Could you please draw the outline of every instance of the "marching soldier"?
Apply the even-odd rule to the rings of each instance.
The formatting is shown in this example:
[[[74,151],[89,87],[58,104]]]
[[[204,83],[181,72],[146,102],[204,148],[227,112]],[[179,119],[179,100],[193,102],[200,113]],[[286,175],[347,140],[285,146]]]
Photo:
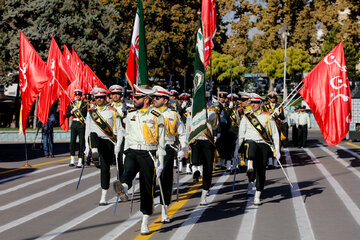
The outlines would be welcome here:
[[[208,117],[207,127],[208,131],[207,132],[203,132],[195,137],[193,141],[188,145],[191,151],[190,158],[190,162],[192,166],[193,180],[196,184],[199,180],[199,178],[202,174],[203,180],[203,188],[200,203],[200,205],[208,205],[206,197],[207,197],[212,181],[213,162],[214,158],[215,148],[214,137],[214,132],[218,126],[218,116],[215,109],[212,107],[208,107],[207,113]],[[186,125],[186,131],[189,131],[192,119],[192,114],[190,110]]]
[[[237,136],[238,134],[238,130],[241,118],[241,117],[238,110],[237,102],[238,98],[239,98],[237,94],[232,93],[228,95],[229,103],[229,112],[227,122],[228,120],[228,131],[227,136],[228,134],[227,141],[227,147],[228,151],[230,154],[230,159],[232,159],[232,163],[228,158],[226,165],[227,171],[236,171],[238,163],[240,162],[236,162],[236,160],[232,154],[233,154],[235,149]],[[231,170],[231,163],[233,166],[233,170]]]
[[[220,156],[220,165],[222,169],[226,169],[225,164],[226,160],[228,160],[227,164],[230,169],[231,165],[231,154],[233,153],[230,153],[228,148],[229,144],[228,139],[229,138],[228,134],[229,126],[228,121],[228,117],[230,112],[229,108],[227,104],[227,99],[228,93],[223,91],[219,91],[218,96],[219,103],[216,107],[217,112],[219,116],[220,122],[219,128],[217,132],[217,136],[216,147]]]
[[[298,148],[301,148],[306,147],[307,136],[308,132],[308,128],[311,128],[309,115],[306,113],[306,109],[305,106],[303,106],[299,108],[299,112],[297,116],[297,121],[296,121],[298,137]]]
[[[253,183],[256,178],[256,191],[254,201],[254,205],[261,205],[260,196],[264,188],[266,175],[266,163],[269,157],[272,157],[272,149],[274,149],[276,158],[280,159],[279,139],[279,135],[276,124],[271,118],[269,113],[265,112],[261,109],[261,105],[263,98],[256,94],[252,94],[250,102],[252,111],[245,114],[240,123],[238,137],[234,154],[237,158],[239,147],[244,142],[246,159],[248,159],[248,165],[247,174],[249,179],[248,190],[248,194],[252,194]]]
[[[109,105],[114,108],[117,112],[116,116],[118,122],[119,120],[122,125],[122,127],[126,127],[123,125],[124,113],[125,109],[122,103],[122,98],[123,88],[119,85],[113,85],[109,88],[111,95],[112,101],[113,102]],[[117,163],[119,178],[120,180],[123,170],[123,159],[124,143],[124,139],[122,139],[122,142],[120,150],[117,156],[115,156],[115,161],[117,161]]]
[[[282,132],[282,123],[285,119],[283,108],[281,107],[279,102],[277,102],[277,94],[274,90],[268,94],[268,98],[269,102],[265,103],[263,107],[264,111],[269,112],[274,120],[277,126],[281,141],[285,140],[285,136]],[[271,157],[272,158],[269,158],[268,164],[269,168],[276,168],[277,166],[277,161]]]
[[[67,118],[73,117],[71,127],[70,151],[71,158],[69,166],[71,167],[75,166],[75,153],[76,139],[79,135],[79,147],[77,168],[81,168],[83,164],[83,160],[85,137],[85,119],[87,115],[88,107],[87,103],[81,101],[82,91],[81,89],[74,89],[75,97],[75,101],[70,103],[67,109]]]
[[[165,146],[165,125],[164,120],[159,111],[151,106],[151,96],[155,90],[142,88],[134,84],[135,92],[133,98],[134,108],[128,110],[125,125],[125,144],[124,151],[125,155],[124,170],[121,180],[114,182],[113,186],[116,193],[120,195],[120,200],[125,201],[128,199],[127,192],[132,187],[132,182],[137,173],[140,172],[140,210],[143,214],[141,229],[141,234],[145,235],[149,233],[148,223],[149,217],[153,212],[153,194],[155,182],[155,173],[154,169],[156,168],[156,176],[160,177],[162,171],[164,166]],[[158,154],[158,160],[155,164],[153,158]]]
[[[85,155],[89,154],[91,147],[92,154],[92,158],[95,163],[100,161],[100,168],[102,195],[98,206],[103,206],[107,205],[106,195],[110,184],[110,165],[111,165],[114,153],[118,155],[123,137],[124,131],[121,122],[117,118],[117,111],[106,104],[106,90],[99,88],[95,88],[93,92],[95,99],[95,106],[89,109],[89,116],[86,120],[86,144]]]
[[[170,94],[167,90],[160,86],[154,86],[153,88],[156,92],[154,93],[153,104],[162,115],[164,119],[165,123],[165,127],[166,131],[165,138],[166,147],[165,148],[166,154],[164,158],[164,168],[160,177],[164,196],[165,203],[163,203],[161,198],[162,209],[161,222],[166,223],[170,222],[167,212],[168,207],[171,202],[171,198],[173,185],[173,172],[174,158],[176,157],[180,160],[184,159],[186,148],[186,135],[184,126],[180,119],[179,115],[176,111],[171,109],[167,107],[169,100],[169,96]],[[181,150],[177,152],[177,147],[175,147],[175,143],[178,136]]]

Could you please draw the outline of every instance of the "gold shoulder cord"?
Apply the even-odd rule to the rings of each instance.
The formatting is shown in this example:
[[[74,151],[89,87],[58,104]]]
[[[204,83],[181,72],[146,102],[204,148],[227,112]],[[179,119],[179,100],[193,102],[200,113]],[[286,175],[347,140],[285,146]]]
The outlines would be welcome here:
[[[151,144],[158,143],[158,125],[157,118],[154,116],[153,118],[155,123],[154,124],[153,130],[152,132],[146,123],[144,123],[142,128],[143,130],[143,134],[145,139],[148,144]]]
[[[166,129],[166,134],[167,136],[171,135],[176,137],[178,135],[177,128],[178,121],[177,114],[175,114],[175,119],[172,124],[171,121],[170,122],[169,118],[164,118],[165,125]]]

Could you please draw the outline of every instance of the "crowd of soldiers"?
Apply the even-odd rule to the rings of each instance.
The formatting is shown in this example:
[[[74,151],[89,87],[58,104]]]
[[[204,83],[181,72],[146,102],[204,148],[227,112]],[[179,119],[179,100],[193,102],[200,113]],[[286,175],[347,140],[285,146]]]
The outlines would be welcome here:
[[[157,178],[161,193],[160,202],[162,206],[161,222],[166,223],[170,222],[167,211],[171,201],[175,167],[178,173],[192,174],[193,182],[198,183],[202,178],[202,192],[199,205],[208,205],[207,199],[212,183],[212,172],[220,168],[231,174],[236,174],[241,168],[246,169],[248,180],[248,195],[254,195],[254,205],[261,205],[260,197],[265,185],[266,168],[278,168],[281,145],[286,143],[287,127],[284,111],[278,102],[276,92],[268,93],[268,102],[264,102],[264,98],[254,93],[229,94],[220,90],[216,98],[207,93],[207,120],[208,134],[200,134],[189,144],[188,139],[191,122],[192,104],[191,94],[185,93],[180,94],[175,90],[167,90],[160,86],[149,88],[134,85],[134,93],[124,95],[125,91],[119,84],[109,87],[110,93],[100,88],[95,88],[92,92],[92,96],[87,95],[82,99],[82,91],[78,89],[74,91],[76,99],[69,105],[67,115],[72,118],[70,152],[71,157],[69,167],[75,167],[75,143],[78,135],[80,148],[76,167],[80,168],[91,164],[90,159],[96,167],[100,168],[100,180],[102,191],[99,206],[107,205],[107,193],[110,186],[110,167],[113,163],[117,168],[117,180],[111,185],[122,201],[127,201],[129,189],[134,188],[134,179],[139,178],[140,188],[140,210],[143,214],[140,234],[149,234],[149,217],[153,212],[155,187]],[[299,133],[309,122],[297,116],[300,122],[296,124]],[[299,146],[305,146],[305,142],[299,142]]]

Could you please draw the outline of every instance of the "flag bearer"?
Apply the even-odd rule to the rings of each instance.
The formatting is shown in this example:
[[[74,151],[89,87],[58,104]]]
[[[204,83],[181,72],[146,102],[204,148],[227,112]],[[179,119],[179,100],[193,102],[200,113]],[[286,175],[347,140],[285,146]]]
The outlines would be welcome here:
[[[165,203],[163,203],[161,198],[162,209],[162,213],[161,222],[166,223],[170,222],[167,212],[168,207],[171,202],[171,198],[173,185],[173,172],[174,158],[177,157],[179,161],[183,159],[185,155],[186,147],[186,137],[185,128],[183,124],[180,119],[180,117],[176,110],[173,110],[167,107],[169,102],[169,98],[170,94],[167,90],[160,86],[156,86],[152,89],[156,91],[154,94],[153,101],[153,105],[162,115],[164,119],[166,132],[165,137],[166,149],[166,154],[164,158],[164,168],[160,177],[163,191],[164,195],[164,199]],[[180,151],[176,151],[177,147],[175,143],[177,137],[179,138],[180,144]],[[182,165],[181,161],[178,165]]]
[[[83,163],[83,159],[85,138],[85,119],[87,115],[88,106],[86,102],[81,101],[82,93],[82,89],[75,89],[74,91],[75,97],[75,101],[71,102],[68,107],[67,112],[67,116],[69,119],[72,115],[73,118],[71,126],[70,152],[71,157],[69,166],[71,167],[75,166],[75,153],[76,139],[79,135],[79,143],[78,162],[76,167],[81,168]]]
[[[143,214],[141,229],[141,234],[145,235],[149,233],[148,223],[149,217],[153,212],[154,202],[154,196],[155,174],[160,177],[163,167],[165,153],[165,125],[164,120],[159,111],[151,106],[151,96],[155,91],[151,89],[147,89],[134,85],[135,91],[133,98],[134,109],[129,109],[125,123],[125,142],[124,151],[125,155],[124,172],[120,181],[117,181],[113,184],[115,192],[119,194],[122,201],[127,201],[127,191],[132,187],[132,182],[137,173],[140,172],[140,210]],[[158,160],[154,164],[154,160],[158,154]]]
[[[257,94],[252,94],[250,98],[250,103],[252,111],[245,114],[240,123],[238,137],[234,154],[234,156],[238,156],[239,147],[244,141],[245,156],[248,160],[248,165],[247,174],[249,179],[248,190],[248,194],[252,194],[253,183],[256,178],[256,191],[254,201],[255,205],[261,205],[260,196],[265,184],[266,166],[269,157],[273,156],[272,149],[275,153],[275,157],[279,159],[280,158],[279,141],[279,135],[276,124],[271,118],[269,113],[265,112],[261,109],[261,105],[264,99]]]
[[[86,146],[85,155],[89,154],[91,148],[93,162],[100,161],[100,176],[102,192],[99,204],[101,206],[107,205],[106,195],[110,184],[110,165],[111,165],[114,153],[117,154],[119,153],[124,131],[120,121],[117,118],[117,110],[107,105],[106,104],[106,90],[99,88],[95,88],[93,92],[95,99],[95,106],[89,109],[89,115],[86,120]]]

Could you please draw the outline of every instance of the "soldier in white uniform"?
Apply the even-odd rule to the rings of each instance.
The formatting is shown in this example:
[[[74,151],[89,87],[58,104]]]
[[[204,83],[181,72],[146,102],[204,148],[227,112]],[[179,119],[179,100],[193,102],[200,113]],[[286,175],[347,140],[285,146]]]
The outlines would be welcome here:
[[[310,124],[310,120],[309,116],[306,112],[306,110],[305,106],[303,106],[299,108],[300,110],[297,116],[296,123],[297,127],[298,139],[298,147],[301,148],[306,147],[307,136],[308,132],[308,128],[311,128]]]
[[[132,182],[137,173],[140,172],[140,210],[143,214],[141,229],[141,234],[149,234],[148,222],[149,216],[153,213],[154,201],[155,171],[156,167],[156,176],[160,177],[164,165],[165,147],[165,125],[164,120],[159,111],[151,106],[151,96],[155,90],[142,88],[134,84],[135,92],[133,98],[134,108],[129,110],[125,122],[125,144],[124,151],[125,155],[124,170],[121,181],[114,181],[114,191],[119,194],[122,201],[127,201],[127,192],[132,186]],[[158,160],[155,164],[153,159],[158,155]]]
[[[153,102],[153,106],[161,113],[163,117],[165,122],[166,132],[165,137],[166,149],[166,155],[164,158],[164,168],[160,177],[163,191],[164,195],[164,199],[165,203],[160,200],[162,205],[162,213],[161,222],[166,223],[170,222],[167,212],[168,207],[171,202],[172,191],[173,185],[173,172],[174,158],[177,157],[180,161],[184,158],[186,149],[186,137],[185,128],[183,124],[180,119],[180,117],[176,110],[171,109],[166,106],[168,106],[170,93],[167,90],[160,86],[154,86],[153,88],[156,92],[154,93]],[[176,138],[178,138],[180,143],[180,151],[176,151],[178,147],[175,147]],[[181,161],[178,165],[182,165]]]
[[[106,105],[106,90],[99,88],[95,88],[93,92],[95,99],[96,106],[89,109],[89,115],[86,120],[86,128],[85,133],[86,145],[85,154],[88,155],[91,147],[93,161],[95,162],[100,160],[102,195],[99,204],[101,206],[107,205],[106,195],[110,184],[110,165],[111,165],[114,153],[116,154],[119,152],[121,143],[123,138],[124,130],[120,122],[117,118],[117,113],[116,109]]]
[[[247,172],[249,180],[248,190],[248,194],[251,194],[254,180],[256,179],[256,191],[254,201],[255,206],[261,204],[260,198],[261,192],[264,189],[266,173],[266,164],[269,157],[272,157],[272,150],[274,150],[276,158],[280,159],[279,138],[279,134],[275,123],[270,114],[262,111],[261,106],[263,98],[256,94],[252,94],[250,97],[252,111],[245,114],[240,123],[238,137],[234,154],[234,156],[238,156],[239,147],[244,141],[245,155],[248,160],[248,168]]]
[[[203,188],[200,203],[200,205],[207,205],[207,200],[206,198],[212,182],[212,178],[213,164],[215,151],[214,136],[213,138],[214,132],[218,126],[219,122],[217,113],[214,107],[208,107],[208,119],[207,126],[209,130],[211,137],[207,136],[204,132],[195,137],[194,142],[190,143],[189,147],[191,151],[190,158],[190,163],[192,166],[193,180],[196,184],[199,180],[199,178],[202,174],[203,180]],[[190,109],[189,114],[187,119],[186,126],[187,135],[189,135],[189,131],[192,119],[192,114]]]
[[[124,128],[125,127],[123,122],[125,109],[122,102],[122,98],[123,88],[119,85],[113,85],[109,88],[111,95],[112,101],[113,102],[109,105],[117,110],[117,121],[121,121],[120,122]],[[118,176],[120,181],[122,175],[123,169],[123,161],[124,143],[124,139],[123,137],[122,142],[122,143],[120,147],[120,151],[116,157],[115,155],[115,162],[117,159],[118,163],[117,165],[118,169]]]

